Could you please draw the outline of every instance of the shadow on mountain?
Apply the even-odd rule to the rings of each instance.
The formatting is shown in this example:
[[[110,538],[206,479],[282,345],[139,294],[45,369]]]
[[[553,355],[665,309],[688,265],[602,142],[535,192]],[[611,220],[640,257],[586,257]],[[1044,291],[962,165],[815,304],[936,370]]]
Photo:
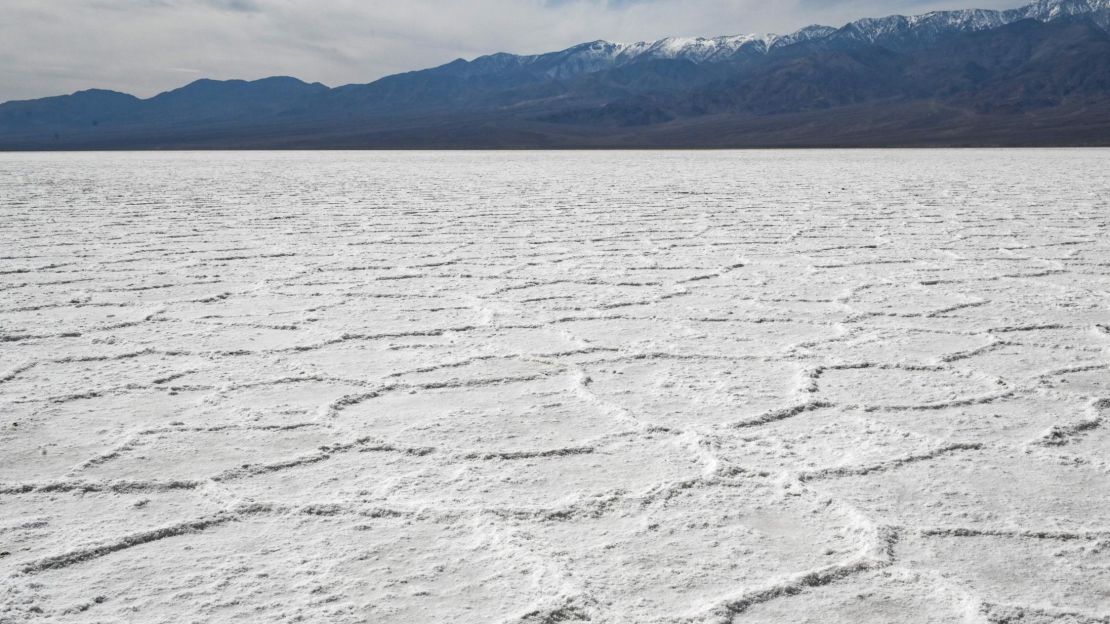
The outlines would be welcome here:
[[[942,29],[924,20],[912,28],[896,20],[863,37],[860,22],[769,49],[741,47],[724,61],[696,62],[683,58],[639,58],[617,64],[613,44],[595,42],[550,55],[527,57],[501,54],[333,89],[287,77],[250,82],[203,80],[146,100],[119,93],[94,90],[66,96],[0,105],[0,150],[68,149],[517,148],[682,148],[846,146],[1110,145],[1110,9],[1044,20],[1021,19],[987,29]]]

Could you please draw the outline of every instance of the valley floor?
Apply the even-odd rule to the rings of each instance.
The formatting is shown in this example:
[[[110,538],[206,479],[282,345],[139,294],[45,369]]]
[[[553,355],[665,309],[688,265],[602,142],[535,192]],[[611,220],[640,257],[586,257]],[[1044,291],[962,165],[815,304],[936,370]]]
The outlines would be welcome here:
[[[1092,624],[1110,622],[1110,239],[1110,150],[886,151],[23,154],[0,159],[0,622],[612,622]]]

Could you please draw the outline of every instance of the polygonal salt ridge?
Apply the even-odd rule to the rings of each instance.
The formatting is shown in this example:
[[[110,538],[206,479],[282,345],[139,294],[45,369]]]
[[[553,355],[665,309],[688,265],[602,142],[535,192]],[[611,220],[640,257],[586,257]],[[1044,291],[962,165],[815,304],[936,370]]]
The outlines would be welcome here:
[[[300,464],[326,460],[330,453],[344,452],[342,445],[336,451],[335,434],[324,428],[313,427],[262,429],[233,428],[199,429],[171,428],[136,436],[122,445],[89,460],[71,472],[73,476],[103,480],[141,480],[152,474],[157,474],[161,480],[170,479],[185,482],[208,479],[226,480],[294,467]]]
[[[815,368],[808,373],[810,383],[805,389],[839,405],[853,407],[867,411],[894,410],[931,410],[991,403],[1011,396],[1016,392],[1003,379],[984,374],[978,371],[943,365],[886,364],[862,362],[864,363],[837,364]]]
[[[183,519],[218,513],[221,508],[199,489],[186,483],[166,484],[167,488],[146,488],[155,484],[127,483],[98,484],[94,482],[57,482],[26,485],[21,491],[4,490],[4,517],[0,524],[0,534],[4,534],[4,550],[11,553],[4,558],[4,565],[19,569],[66,552],[83,551],[107,543],[124,543],[128,536],[174,525]]]
[[[369,392],[344,397],[327,408],[326,415],[342,428],[391,441],[420,440],[420,445],[433,444],[438,447],[480,456],[519,453],[543,454],[562,449],[581,449],[608,435],[625,430],[629,424],[579,392],[577,377],[563,374],[537,374],[509,378],[505,376],[454,383],[438,382],[392,386]],[[491,423],[499,425],[491,430]]]
[[[169,621],[187,612],[187,620],[211,614],[208,606],[229,590],[242,598],[220,608],[222,614],[233,619],[270,614],[317,621],[357,621],[336,612],[358,613],[358,620],[391,623],[435,620],[438,616],[452,622],[512,621],[538,604],[546,592],[564,581],[559,571],[514,546],[510,536],[491,523],[458,522],[448,517],[413,517],[333,506],[292,509],[255,505],[228,510],[54,554],[23,565],[23,575],[35,577],[37,586],[49,588],[38,599],[37,613],[58,614],[77,597],[108,596],[96,602],[97,618],[133,610],[122,597],[143,591],[178,594],[192,585],[195,601],[188,605],[142,605],[145,621]],[[197,588],[194,579],[166,571],[203,567],[218,571],[236,568],[234,581]],[[310,602],[287,599],[290,594],[309,592],[318,599]],[[351,537],[339,541],[330,537],[339,530]],[[81,587],[75,595],[65,591],[67,587]],[[87,621],[84,615],[63,621]]]
[[[1098,363],[1093,363],[1086,365],[1079,365],[1045,372],[1035,378],[1041,387],[1051,387],[1055,393],[1087,398],[1092,401],[1092,409],[1097,409],[1098,402],[1105,400],[1106,393],[1110,391],[1110,365]]]
[[[756,359],[746,360],[707,357],[696,355],[674,357],[659,355],[632,359],[616,370],[613,360],[586,368],[590,377],[589,394],[601,403],[631,416],[633,420],[650,426],[682,430],[692,427],[711,426],[747,420],[796,402],[797,375],[802,372],[797,364]]]
[[[880,471],[903,462],[953,451],[968,445],[955,445],[942,435],[931,435],[906,431],[896,419],[874,420],[870,415],[839,408],[826,403],[815,402],[779,412],[751,422],[738,424],[715,437],[713,451],[723,465],[750,473],[788,475],[801,480],[822,478],[831,475],[864,471]]]
[[[1081,536],[1104,533],[1110,520],[1110,506],[1105,492],[1110,491],[1110,478],[1105,468],[1090,462],[1078,463],[1056,455],[980,444],[952,444],[937,450],[871,466],[802,475],[807,485],[886,523],[896,526],[920,529],[943,529]],[[1037,492],[1052,492],[1047,497]]]
[[[981,622],[1025,624],[1100,624],[1106,621],[1108,602],[1104,591],[1110,554],[1105,547],[1105,532],[1073,531],[994,531],[966,530],[962,529],[930,529],[908,532],[898,550],[899,561],[909,573],[925,572],[929,577],[958,579],[968,592],[973,611],[984,617]],[[1010,573],[998,574],[1000,566]]]
[[[716,477],[706,475],[705,460],[672,436],[615,439],[595,448],[569,449],[548,453],[515,453],[475,454],[397,446],[368,440],[330,447],[316,454],[226,472],[213,478],[232,492],[256,500],[310,503],[359,500],[403,510],[435,509],[466,514],[490,513],[507,517],[555,519],[578,515],[596,515],[600,510],[625,501],[630,508]]]
[[[540,524],[530,523],[520,527],[533,552],[550,552],[552,561],[573,567],[583,595],[591,599],[586,609],[595,621],[608,621],[618,615],[640,622],[702,621],[709,612],[731,611],[752,596],[772,587],[789,594],[863,571],[888,566],[898,531],[875,523],[849,507],[802,487],[789,491],[773,479],[748,478],[725,484],[693,483],[641,502],[626,501],[592,514],[572,514]]]
[[[764,624],[768,622],[796,622],[811,621],[815,613],[821,622],[836,623],[877,624],[881,622],[897,622],[901,624],[934,624],[940,622],[980,621],[967,618],[978,611],[981,601],[960,581],[918,571],[908,571],[900,567],[888,567],[861,572],[822,586],[808,586],[802,591],[780,595],[764,595],[765,601],[753,600],[735,606],[744,608],[730,610],[728,621],[732,624]]]

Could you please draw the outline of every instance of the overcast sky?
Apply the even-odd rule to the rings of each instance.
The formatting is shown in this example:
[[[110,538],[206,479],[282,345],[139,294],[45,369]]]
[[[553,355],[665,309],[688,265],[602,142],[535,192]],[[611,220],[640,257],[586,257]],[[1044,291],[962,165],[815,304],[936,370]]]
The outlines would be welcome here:
[[[856,18],[920,12],[941,8],[970,8],[958,0],[263,0],[0,0],[0,101],[55,95],[92,87],[114,89],[146,97],[202,77],[251,79],[284,74],[332,85],[369,82],[381,76],[499,51],[534,53],[561,49],[577,43],[599,39],[628,42],[674,36],[709,36],[755,32],[790,32],[813,22],[837,26]],[[1022,4],[1021,0],[965,0],[980,8],[1005,8]]]

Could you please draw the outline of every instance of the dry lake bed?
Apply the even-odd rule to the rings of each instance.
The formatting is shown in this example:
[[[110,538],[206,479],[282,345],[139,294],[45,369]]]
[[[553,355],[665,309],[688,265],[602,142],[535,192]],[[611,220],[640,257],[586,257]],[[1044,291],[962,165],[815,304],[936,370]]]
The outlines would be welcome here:
[[[143,623],[182,622],[476,623],[1088,624],[1110,619],[1110,150],[890,151],[451,153],[217,153],[0,155],[0,622]]]

